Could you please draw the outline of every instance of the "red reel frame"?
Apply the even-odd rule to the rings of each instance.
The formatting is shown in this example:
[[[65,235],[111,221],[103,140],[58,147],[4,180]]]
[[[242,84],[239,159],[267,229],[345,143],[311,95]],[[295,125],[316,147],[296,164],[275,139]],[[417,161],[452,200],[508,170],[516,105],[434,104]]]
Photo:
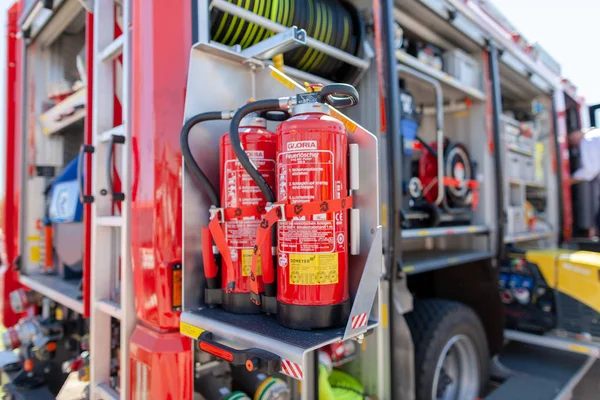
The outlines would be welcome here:
[[[470,207],[474,210],[477,208],[479,195],[479,183],[474,178],[474,171],[468,151],[463,144],[444,140],[444,169],[443,184],[445,189],[449,207],[454,208],[459,208]],[[423,189],[423,196],[430,204],[434,204],[438,196],[438,188],[437,155],[431,152],[423,145],[421,156],[419,162],[419,176]],[[435,152],[437,149],[437,144],[434,142],[429,145]]]

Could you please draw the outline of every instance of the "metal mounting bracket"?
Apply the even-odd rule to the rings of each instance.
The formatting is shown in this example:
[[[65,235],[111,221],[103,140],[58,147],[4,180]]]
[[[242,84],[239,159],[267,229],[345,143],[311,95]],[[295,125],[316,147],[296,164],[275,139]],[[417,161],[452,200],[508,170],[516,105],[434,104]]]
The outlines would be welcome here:
[[[278,54],[286,52],[298,47],[306,44],[307,35],[305,31],[294,26],[290,28],[243,50],[239,46],[235,46],[242,51],[238,52],[245,58],[252,58],[262,60],[267,60]]]

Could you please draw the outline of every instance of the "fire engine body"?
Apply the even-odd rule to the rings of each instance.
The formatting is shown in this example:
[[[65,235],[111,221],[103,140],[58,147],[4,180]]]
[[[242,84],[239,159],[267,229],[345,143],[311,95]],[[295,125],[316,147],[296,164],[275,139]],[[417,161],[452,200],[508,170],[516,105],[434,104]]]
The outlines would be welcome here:
[[[206,1],[19,0],[8,12],[7,148],[2,285],[2,321],[9,329],[6,341],[20,355],[8,366],[11,395],[17,398],[54,398],[70,374],[86,385],[86,397],[102,399],[283,398],[334,398],[340,386],[378,399],[471,398],[514,398],[526,388],[544,386],[549,399],[569,393],[600,354],[597,293],[600,262],[588,237],[589,216],[573,209],[590,210],[586,189],[570,189],[570,166],[577,156],[567,148],[567,133],[586,126],[585,105],[542,48],[529,46],[487,2],[458,0],[317,2],[314,10],[285,2],[276,10],[221,0]],[[534,368],[543,354],[546,367],[560,369],[566,356],[573,362],[563,376],[539,373]],[[326,19],[345,28],[339,39],[319,24]],[[195,124],[189,122],[207,112],[213,116]]]

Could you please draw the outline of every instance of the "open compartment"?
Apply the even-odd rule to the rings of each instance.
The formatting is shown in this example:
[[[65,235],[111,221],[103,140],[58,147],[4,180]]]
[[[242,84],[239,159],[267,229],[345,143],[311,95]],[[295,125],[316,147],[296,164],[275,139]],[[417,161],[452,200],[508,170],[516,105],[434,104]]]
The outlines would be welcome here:
[[[495,211],[492,206],[495,193],[493,182],[494,171],[489,132],[486,122],[487,105],[486,100],[486,56],[479,45],[442,20],[438,25],[430,22],[441,18],[431,4],[420,6],[397,3],[394,14],[396,25],[395,52],[400,91],[401,141],[402,145],[395,157],[402,159],[402,165],[403,271],[409,275],[490,258],[492,254],[489,238],[495,219]]]
[[[22,284],[79,313],[84,314],[82,283],[84,264],[84,243],[86,235],[84,226],[83,207],[80,195],[85,175],[84,163],[80,155],[80,149],[85,140],[84,124],[87,108],[86,13],[79,0],[56,1],[53,9],[42,8],[41,2],[34,2],[32,11],[26,14],[22,28],[31,37],[24,56],[27,67],[24,84],[25,106],[26,113],[23,120],[26,135],[22,169],[24,184],[22,193],[23,207],[21,238],[22,251],[20,280]]]
[[[378,324],[370,316],[379,282],[382,263],[382,236],[379,224],[378,150],[376,137],[343,114],[332,108],[332,114],[345,124],[349,143],[352,196],[353,208],[350,212],[349,233],[344,240],[348,240],[349,275],[348,279],[351,309],[348,319],[336,328],[305,331],[286,328],[277,323],[275,316],[264,314],[235,314],[206,303],[206,279],[203,268],[202,228],[209,224],[211,201],[195,183],[188,169],[184,167],[183,200],[184,208],[183,311],[181,315],[181,333],[197,340],[199,347],[235,364],[257,361],[256,367],[271,373],[280,372],[295,379],[314,382],[316,349],[344,340],[361,338]],[[217,33],[200,22],[199,42],[192,49],[186,103],[185,120],[201,112],[218,111],[229,116],[251,98],[258,100],[294,96],[307,90],[300,84],[306,81],[326,84],[334,80],[355,83],[361,97],[358,105],[347,110],[374,132],[379,122],[371,104],[377,104],[375,68],[371,68],[369,41],[365,33],[357,30],[361,4],[329,3],[327,7],[353,8],[348,40],[355,40],[359,53],[342,51],[343,47],[327,40],[327,36],[318,39],[311,36],[310,27],[286,25],[223,1],[211,1],[212,13],[225,18],[236,17],[242,28],[250,26],[273,32],[247,46],[223,40],[216,41]],[[189,146],[203,172],[219,193],[226,181],[219,170],[219,140],[229,129],[229,121],[212,121],[196,125],[189,133]],[[304,67],[294,61],[297,55],[327,59],[335,73]],[[199,7],[199,21],[209,21],[208,2],[201,1]],[[268,121],[268,131],[274,131],[278,123]],[[301,6],[289,7],[289,2],[282,7],[299,11]],[[278,64],[278,54],[283,54],[284,65]],[[211,81],[204,79],[210,72]],[[250,292],[246,299],[250,305]],[[207,97],[199,93],[211,93]]]
[[[529,77],[520,69],[518,64],[508,56],[501,57],[499,73],[502,98],[501,137],[500,151],[504,167],[504,199],[506,219],[504,242],[511,247],[517,242],[522,247],[537,247],[547,244],[549,239],[556,239],[558,222],[558,198],[547,194],[555,193],[557,182],[554,139],[554,131],[552,119],[552,96],[550,86],[536,76]]]

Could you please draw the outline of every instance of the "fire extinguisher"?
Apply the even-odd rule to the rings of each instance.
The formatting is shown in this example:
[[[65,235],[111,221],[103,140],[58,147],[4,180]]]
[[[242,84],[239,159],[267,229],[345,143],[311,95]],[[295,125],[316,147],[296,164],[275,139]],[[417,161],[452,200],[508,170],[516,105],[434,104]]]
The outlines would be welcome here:
[[[252,102],[240,108],[232,118],[230,132],[233,148],[240,162],[261,189],[268,203],[268,212],[262,217],[256,237],[255,253],[270,236],[270,229],[277,223],[277,317],[279,324],[289,328],[306,330],[342,326],[347,322],[350,310],[348,275],[348,243],[347,210],[352,207],[352,197],[348,196],[347,182],[348,178],[347,164],[348,146],[345,125],[331,115],[330,105],[339,108],[351,106],[358,102],[358,93],[354,87],[344,84],[310,85],[307,92],[290,97]],[[254,166],[240,142],[238,128],[241,121],[248,113],[291,108],[292,117],[280,124],[277,130],[277,195],[273,192],[271,184]],[[251,282],[251,300],[259,305],[262,300],[255,267],[258,256],[254,255]]]
[[[239,164],[234,154],[228,134],[222,135],[220,143],[220,161],[221,191],[220,195],[198,165],[191,152],[188,141],[189,133],[193,126],[205,121],[230,119],[233,115],[233,111],[202,113],[193,117],[183,126],[181,137],[182,153],[187,167],[194,178],[200,183],[212,202],[209,227],[202,227],[202,246],[204,270],[208,288],[205,292],[205,302],[212,305],[219,304],[227,311],[246,314],[261,313],[261,308],[248,300],[250,285],[249,281],[255,235],[262,214],[265,210],[265,199],[260,190]],[[266,119],[281,120],[286,115],[269,113],[262,116],[255,114],[247,116],[241,123],[241,131],[240,140],[253,162],[270,183],[274,183],[275,165],[275,134],[266,129]],[[271,245],[268,241],[262,248],[257,277],[260,289],[275,294],[275,278],[272,266]]]

